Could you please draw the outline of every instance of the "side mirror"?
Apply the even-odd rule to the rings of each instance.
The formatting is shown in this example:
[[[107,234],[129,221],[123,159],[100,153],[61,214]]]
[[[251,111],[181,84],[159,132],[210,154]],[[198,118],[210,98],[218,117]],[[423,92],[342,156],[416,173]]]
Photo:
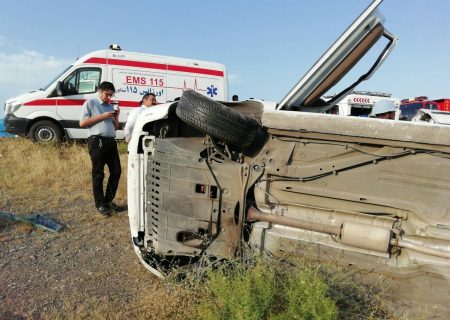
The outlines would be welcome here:
[[[63,96],[63,85],[62,81],[58,81],[56,86],[56,90],[57,96]]]

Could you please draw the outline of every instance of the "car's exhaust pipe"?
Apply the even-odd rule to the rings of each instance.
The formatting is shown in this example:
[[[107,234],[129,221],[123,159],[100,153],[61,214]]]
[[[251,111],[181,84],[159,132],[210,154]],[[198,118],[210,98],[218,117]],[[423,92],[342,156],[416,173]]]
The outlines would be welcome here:
[[[409,249],[422,253],[430,255],[447,259],[450,259],[450,253],[449,251],[445,251],[438,249],[433,248],[422,245],[416,244],[406,240],[398,239],[392,239],[391,241],[391,245]]]
[[[345,221],[338,226],[333,226],[315,222],[303,220],[282,216],[266,214],[252,207],[247,211],[247,217],[249,221],[262,221],[295,228],[332,235],[340,243],[353,247],[384,253],[388,252],[392,233],[390,228],[358,223],[357,222]]]
[[[390,228],[365,224],[349,221],[344,221],[340,226],[332,226],[320,223],[292,218],[283,216],[266,214],[251,206],[247,212],[247,220],[253,222],[267,222],[290,227],[321,233],[332,235],[338,242],[349,246],[373,251],[377,252],[388,253],[391,246],[409,249],[418,252],[442,258],[450,259],[450,252],[441,245],[438,249],[424,243],[414,243],[405,236],[405,239],[393,239],[394,231]]]
[[[320,233],[330,234],[336,236],[340,236],[341,232],[341,226],[331,226],[304,220],[295,219],[287,217],[275,215],[269,215],[262,212],[253,207],[250,207],[247,212],[247,219],[250,221],[262,221],[281,225],[296,228],[308,230]]]

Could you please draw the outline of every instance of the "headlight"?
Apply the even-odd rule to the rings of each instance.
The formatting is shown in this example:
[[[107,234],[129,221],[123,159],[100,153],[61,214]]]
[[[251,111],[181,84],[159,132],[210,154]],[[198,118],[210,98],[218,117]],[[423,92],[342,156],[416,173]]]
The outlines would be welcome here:
[[[11,103],[5,103],[5,109],[4,107],[5,115],[11,114],[18,110],[22,105],[22,103],[13,102]]]

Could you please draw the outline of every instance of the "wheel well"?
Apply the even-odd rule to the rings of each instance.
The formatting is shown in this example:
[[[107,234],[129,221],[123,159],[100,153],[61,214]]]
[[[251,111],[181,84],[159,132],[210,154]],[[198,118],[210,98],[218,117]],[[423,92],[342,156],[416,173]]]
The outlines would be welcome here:
[[[49,121],[53,123],[59,127],[61,129],[62,137],[65,137],[66,135],[65,129],[64,128],[59,121],[49,117],[38,117],[29,122],[26,129],[26,135],[28,136],[30,132],[31,127],[36,123],[40,121]]]

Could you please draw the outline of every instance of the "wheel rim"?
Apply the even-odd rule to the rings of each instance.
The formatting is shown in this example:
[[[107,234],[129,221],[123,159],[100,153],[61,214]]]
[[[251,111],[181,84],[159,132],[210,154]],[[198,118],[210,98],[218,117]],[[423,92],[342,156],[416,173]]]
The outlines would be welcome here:
[[[56,136],[56,132],[51,128],[46,126],[44,127],[40,127],[36,132],[36,137],[38,141],[47,142],[54,141]]]

